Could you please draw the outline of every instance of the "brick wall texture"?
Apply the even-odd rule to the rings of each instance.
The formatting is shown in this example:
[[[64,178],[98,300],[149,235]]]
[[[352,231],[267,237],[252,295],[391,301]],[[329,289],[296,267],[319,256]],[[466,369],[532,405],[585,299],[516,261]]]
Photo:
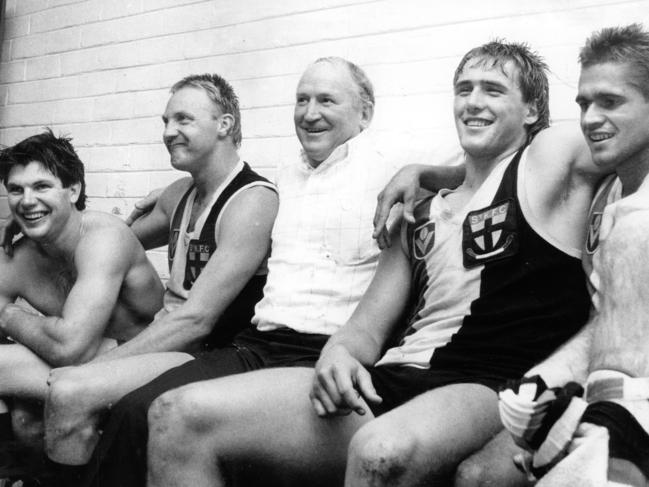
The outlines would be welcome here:
[[[402,162],[434,160],[438,151],[455,144],[452,116],[452,73],[463,52],[495,37],[527,42],[545,57],[551,68],[551,105],[553,121],[575,120],[579,114],[574,100],[578,75],[577,51],[589,33],[604,26],[641,22],[649,27],[649,0],[465,0],[459,3],[428,0],[236,0],[4,0],[0,73],[0,145],[14,143],[47,127],[72,136],[86,167],[90,208],[125,216],[139,197],[179,176],[170,167],[161,139],[163,111],[171,84],[189,73],[218,72],[231,81],[241,100],[243,132],[242,156],[261,172],[271,177],[278,161],[295,155],[297,147],[291,118],[295,84],[306,65],[320,56],[343,55],[364,67],[376,86],[377,104],[372,130],[386,153]],[[166,271],[163,251],[150,253],[163,277]],[[0,192],[0,219],[8,215],[5,198]]]

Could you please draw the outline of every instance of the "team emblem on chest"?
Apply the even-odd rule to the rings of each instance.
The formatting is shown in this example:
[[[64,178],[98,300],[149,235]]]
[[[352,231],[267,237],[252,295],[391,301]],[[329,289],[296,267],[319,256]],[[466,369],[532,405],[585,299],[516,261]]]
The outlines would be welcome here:
[[[198,240],[191,240],[188,245],[186,270],[185,275],[185,279],[183,286],[187,289],[191,289],[192,284],[196,280],[207,263],[212,252],[209,244],[202,243]]]
[[[599,240],[602,218],[603,212],[593,212],[590,218],[586,245],[586,249],[589,254],[593,254],[597,249],[599,245]]]
[[[415,258],[419,260],[423,259],[432,249],[434,245],[435,229],[435,222],[428,222],[421,225],[414,230],[412,240],[412,251]]]
[[[490,261],[507,257],[516,253],[518,245],[514,200],[510,199],[485,208],[468,213],[463,225],[463,265],[468,268],[477,266]]]

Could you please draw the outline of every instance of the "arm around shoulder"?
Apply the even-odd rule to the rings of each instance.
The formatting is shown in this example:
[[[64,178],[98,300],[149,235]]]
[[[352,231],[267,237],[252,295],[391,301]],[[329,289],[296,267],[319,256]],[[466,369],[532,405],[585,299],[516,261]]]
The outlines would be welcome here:
[[[146,250],[161,246],[167,243],[169,235],[169,228],[175,207],[184,194],[191,186],[192,182],[192,178],[183,178],[172,183],[166,188],[162,192],[158,198],[155,205],[151,211],[141,216],[132,222],[131,228]]]

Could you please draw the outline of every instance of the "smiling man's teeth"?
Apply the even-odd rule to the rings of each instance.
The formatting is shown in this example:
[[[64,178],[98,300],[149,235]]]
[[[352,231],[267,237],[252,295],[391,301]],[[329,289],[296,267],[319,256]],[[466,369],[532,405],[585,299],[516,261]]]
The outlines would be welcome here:
[[[22,216],[27,220],[35,220],[45,216],[46,213],[44,212],[37,212],[33,213],[25,214]]]
[[[589,136],[592,141],[596,141],[596,142],[608,139],[612,137],[614,135],[607,133],[593,133]]]
[[[468,126],[477,126],[475,127],[487,126],[491,124],[491,122],[486,120],[474,119],[470,119],[464,123]]]

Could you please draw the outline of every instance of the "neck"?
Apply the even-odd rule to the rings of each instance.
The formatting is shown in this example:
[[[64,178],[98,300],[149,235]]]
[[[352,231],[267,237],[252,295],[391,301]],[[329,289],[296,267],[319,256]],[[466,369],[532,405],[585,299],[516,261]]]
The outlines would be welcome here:
[[[502,161],[513,154],[518,150],[518,146],[516,148],[505,151],[495,156],[478,156],[467,153],[465,155],[466,167],[466,172],[464,181],[462,185],[467,189],[476,189],[485,181],[495,167]]]
[[[622,184],[622,196],[624,197],[635,193],[641,185],[649,173],[649,154],[642,154],[639,160],[629,160],[617,167],[616,172]]]
[[[72,260],[76,248],[83,232],[83,214],[79,211],[74,210],[71,214],[61,232],[53,238],[40,241],[36,241],[38,248],[45,254],[51,257],[68,261]]]
[[[214,192],[228,176],[239,160],[239,156],[235,148],[228,147],[219,151],[214,156],[211,162],[191,173],[197,193],[197,198],[202,199]]]

